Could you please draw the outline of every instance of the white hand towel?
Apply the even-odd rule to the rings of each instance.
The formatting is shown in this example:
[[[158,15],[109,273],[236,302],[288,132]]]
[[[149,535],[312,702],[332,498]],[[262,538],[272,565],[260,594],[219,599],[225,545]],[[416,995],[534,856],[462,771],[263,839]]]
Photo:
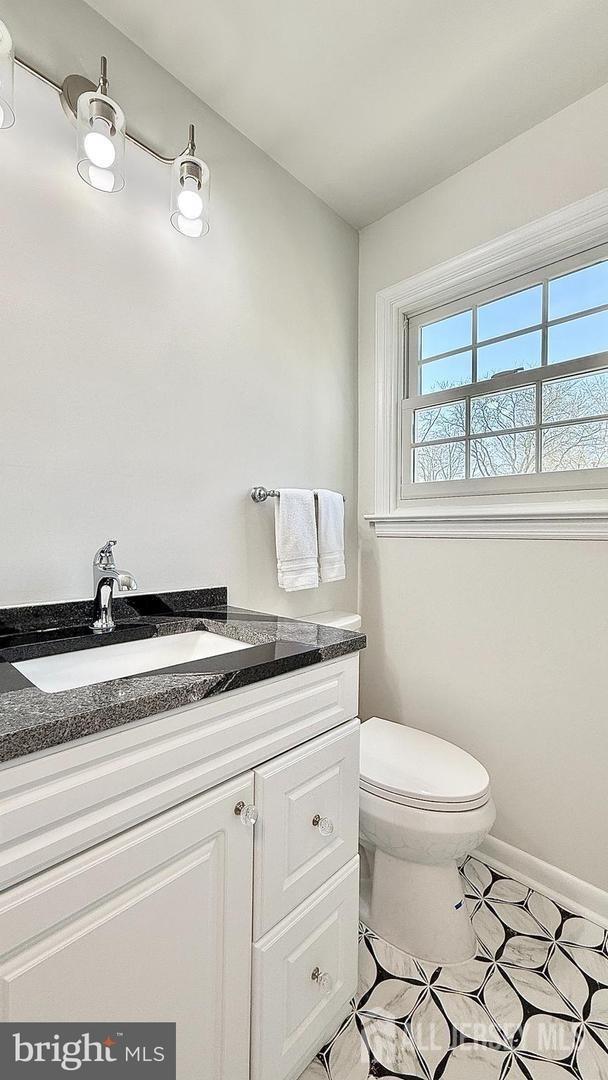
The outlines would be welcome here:
[[[280,489],[278,498],[275,505],[275,525],[278,579],[279,586],[287,591],[293,591],[318,587],[319,582],[318,567],[318,552],[314,494],[311,490],[299,489]]]
[[[326,582],[336,581],[344,579],[346,575],[344,546],[344,500],[342,494],[328,490],[321,489],[317,491],[318,509],[318,536],[320,571],[321,581]]]

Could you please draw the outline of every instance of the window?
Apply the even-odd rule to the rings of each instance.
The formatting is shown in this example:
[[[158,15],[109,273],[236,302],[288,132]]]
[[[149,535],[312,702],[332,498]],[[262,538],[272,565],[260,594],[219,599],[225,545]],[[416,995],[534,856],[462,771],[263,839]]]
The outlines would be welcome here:
[[[437,309],[406,319],[407,393],[402,410],[402,459],[401,494],[404,499],[441,495],[580,488],[608,484],[608,459],[608,248],[597,248]]]

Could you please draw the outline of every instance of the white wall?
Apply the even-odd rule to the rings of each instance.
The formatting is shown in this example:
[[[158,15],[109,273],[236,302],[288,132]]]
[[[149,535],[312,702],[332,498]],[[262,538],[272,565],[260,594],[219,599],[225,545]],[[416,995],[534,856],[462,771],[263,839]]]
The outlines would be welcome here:
[[[92,554],[108,536],[118,536],[117,560],[135,574],[143,591],[227,583],[234,602],[274,611],[304,613],[332,606],[351,608],[356,604],[356,360],[357,234],[328,208],[79,0],[6,0],[2,12],[16,39],[17,51],[60,80],[72,69],[95,77],[101,51],[110,57],[111,90],[123,105],[131,126],[168,154],[182,149],[190,120],[197,124],[198,150],[211,167],[212,229],[205,240],[189,242],[168,225],[168,169],[129,145],[127,188],[115,197],[91,191],[75,171],[75,135],[53,90],[17,70],[17,125],[0,137],[0,354],[2,359],[0,442],[0,605],[90,596]],[[286,595],[276,588],[272,502],[255,507],[247,495],[252,484],[334,487],[347,494],[350,574],[347,583]]]
[[[480,758],[490,770],[499,815],[493,835],[608,890],[608,851],[605,840],[608,745],[608,545],[590,542],[376,539],[371,527],[361,522],[361,609],[370,644],[362,662],[362,715],[380,714],[417,726],[458,743]],[[608,142],[603,137],[608,111],[607,85],[362,231],[360,238],[360,514],[373,511],[374,305],[377,291],[608,185]]]

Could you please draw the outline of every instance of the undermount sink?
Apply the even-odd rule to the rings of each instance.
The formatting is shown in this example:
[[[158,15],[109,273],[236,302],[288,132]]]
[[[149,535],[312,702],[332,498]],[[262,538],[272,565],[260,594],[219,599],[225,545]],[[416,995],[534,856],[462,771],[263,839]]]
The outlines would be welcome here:
[[[52,693],[161,669],[252,647],[246,643],[206,631],[192,631],[181,634],[169,635],[107,645],[17,662],[12,665],[41,690]]]

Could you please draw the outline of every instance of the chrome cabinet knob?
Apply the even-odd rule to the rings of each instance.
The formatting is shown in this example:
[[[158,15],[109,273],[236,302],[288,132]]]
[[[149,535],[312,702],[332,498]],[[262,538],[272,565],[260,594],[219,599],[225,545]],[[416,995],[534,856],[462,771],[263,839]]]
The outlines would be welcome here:
[[[319,814],[315,814],[312,820],[313,827],[318,828],[321,835],[326,836],[332,835],[334,831],[334,823],[327,817],[320,816]]]
[[[316,983],[319,989],[323,993],[327,993],[331,991],[333,985],[333,981],[330,975],[326,972],[321,971],[319,967],[315,967],[311,974],[311,980]]]
[[[254,826],[258,819],[259,812],[256,806],[252,804],[245,804],[242,800],[236,804],[234,811],[235,815],[239,817],[243,826]]]

